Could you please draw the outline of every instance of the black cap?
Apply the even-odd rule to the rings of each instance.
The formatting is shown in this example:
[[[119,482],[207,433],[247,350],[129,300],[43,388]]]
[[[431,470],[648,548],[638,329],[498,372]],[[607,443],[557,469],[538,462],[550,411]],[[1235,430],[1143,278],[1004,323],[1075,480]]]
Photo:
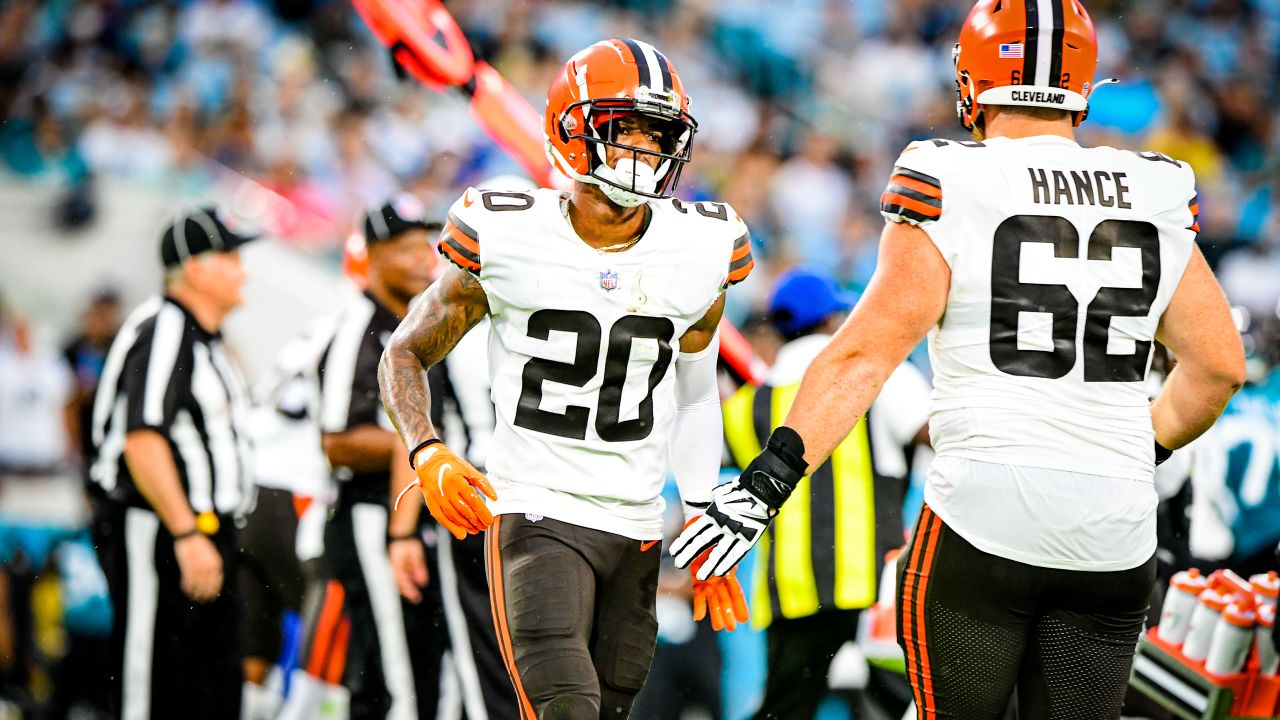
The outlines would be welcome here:
[[[380,207],[370,210],[364,215],[363,224],[366,244],[370,245],[391,239],[411,229],[431,229],[432,223],[428,223],[424,216],[424,210],[420,202],[413,195],[399,194]]]
[[[186,213],[165,229],[161,242],[161,257],[164,267],[171,268],[179,266],[187,259],[206,252],[229,252],[257,238],[230,230],[213,206],[194,208]]]

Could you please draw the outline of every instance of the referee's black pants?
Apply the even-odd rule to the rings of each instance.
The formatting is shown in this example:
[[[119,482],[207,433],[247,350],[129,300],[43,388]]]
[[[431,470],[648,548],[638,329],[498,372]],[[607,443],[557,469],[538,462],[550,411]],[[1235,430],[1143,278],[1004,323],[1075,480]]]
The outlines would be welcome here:
[[[374,502],[367,488],[353,488],[348,484],[339,487],[339,496],[325,530],[324,562],[328,573],[343,586],[350,631],[346,666],[343,682],[350,692],[350,720],[412,719],[427,720],[436,717],[440,691],[441,662],[448,638],[438,593],[430,583],[421,603],[415,605],[402,599],[391,574],[386,543],[389,498]]]
[[[483,535],[469,535],[461,541],[457,540],[444,528],[433,522],[428,527],[428,541],[434,536],[438,558],[431,581],[439,590],[448,627],[453,661],[458,680],[463,716],[469,720],[501,720],[520,717],[514,689],[502,657],[494,627],[485,562],[485,539]]]
[[[210,537],[222,556],[224,581],[221,594],[209,603],[197,603],[182,593],[172,537],[151,510],[103,503],[98,512],[111,516],[103,520],[117,530],[103,537],[98,549],[109,586],[114,611],[111,641],[111,715],[127,720],[178,718],[201,720],[239,720],[242,676],[237,583],[237,535],[233,519],[223,517],[219,531]]]

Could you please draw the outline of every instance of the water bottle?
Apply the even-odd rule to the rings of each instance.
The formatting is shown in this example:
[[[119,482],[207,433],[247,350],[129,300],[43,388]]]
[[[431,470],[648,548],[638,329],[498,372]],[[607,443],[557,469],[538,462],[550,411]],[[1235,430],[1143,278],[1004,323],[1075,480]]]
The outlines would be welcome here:
[[[1191,616],[1196,605],[1197,598],[1207,585],[1207,580],[1196,567],[1175,574],[1170,581],[1170,588],[1165,597],[1157,630],[1159,639],[1174,646],[1182,644],[1186,636]]]
[[[1280,593],[1280,573],[1272,571],[1267,573],[1250,576],[1249,581],[1256,599],[1259,605],[1266,604],[1273,606],[1277,605],[1277,598]]]
[[[1209,673],[1220,676],[1236,674],[1242,671],[1253,643],[1257,616],[1250,600],[1232,602],[1224,609],[1214,629],[1204,667]]]
[[[1280,657],[1272,640],[1272,631],[1276,616],[1276,605],[1260,605],[1257,611],[1258,621],[1255,632],[1255,645],[1259,662],[1259,675],[1276,676],[1280,662]]]
[[[1182,653],[1188,659],[1202,661],[1206,658],[1216,626],[1224,609],[1233,598],[1209,587],[1199,595],[1197,604],[1192,612],[1187,632],[1182,647]]]

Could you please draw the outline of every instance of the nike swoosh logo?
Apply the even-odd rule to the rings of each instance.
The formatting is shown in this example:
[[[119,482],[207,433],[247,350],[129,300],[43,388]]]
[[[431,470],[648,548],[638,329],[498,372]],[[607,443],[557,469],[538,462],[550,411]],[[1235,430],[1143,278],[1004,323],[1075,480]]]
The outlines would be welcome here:
[[[463,201],[464,207],[468,208],[475,202],[467,191],[464,195]]]
[[[656,541],[650,541],[642,542],[640,548],[642,552],[646,552],[659,543],[660,541],[654,540]]]

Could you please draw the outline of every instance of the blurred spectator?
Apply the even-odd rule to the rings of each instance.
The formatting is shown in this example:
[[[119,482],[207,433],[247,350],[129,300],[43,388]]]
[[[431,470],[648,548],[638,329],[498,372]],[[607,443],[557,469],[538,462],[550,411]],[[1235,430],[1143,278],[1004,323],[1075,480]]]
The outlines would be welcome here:
[[[0,476],[38,477],[57,474],[65,468],[78,415],[73,412],[75,383],[67,365],[41,329],[32,327],[28,321],[0,306],[0,378],[5,379],[0,385]]]
[[[106,289],[93,296],[81,317],[79,333],[63,348],[63,357],[74,375],[74,391],[71,400],[76,419],[71,425],[74,450],[81,460],[90,457],[92,450],[91,430],[94,394],[103,371],[107,353],[122,320],[122,308],[119,296],[114,290]]]

